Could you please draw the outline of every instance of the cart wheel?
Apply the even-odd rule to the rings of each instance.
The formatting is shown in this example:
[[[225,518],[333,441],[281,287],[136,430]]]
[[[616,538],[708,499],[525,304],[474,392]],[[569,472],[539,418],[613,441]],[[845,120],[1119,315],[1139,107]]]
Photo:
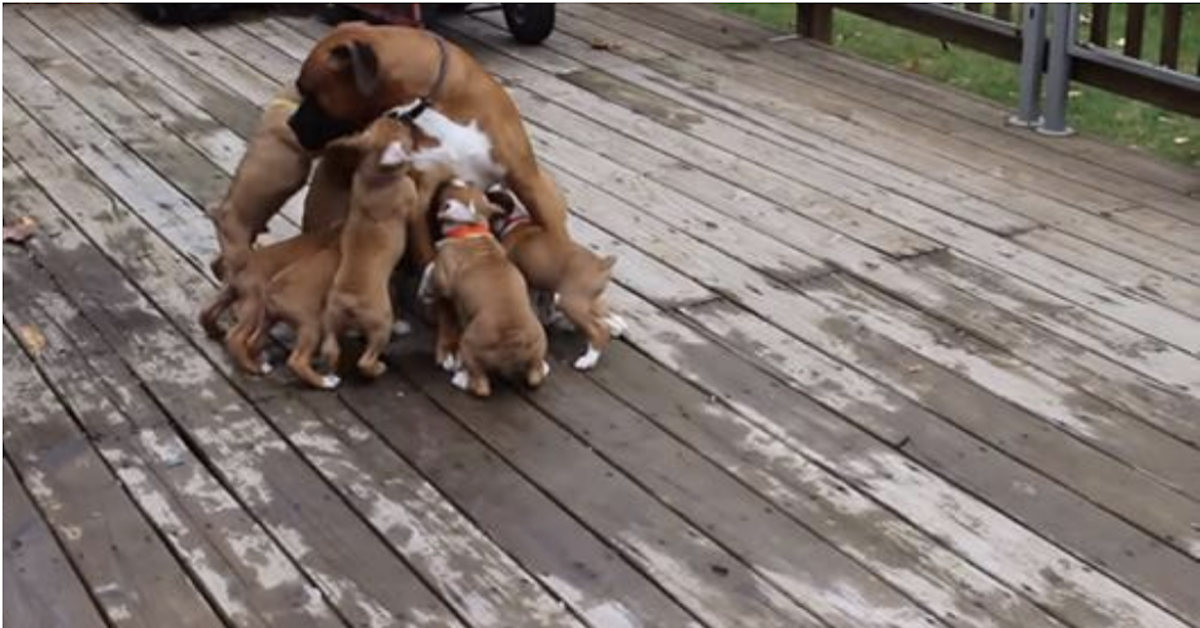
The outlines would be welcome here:
[[[435,7],[437,12],[444,14],[460,14],[465,12],[470,5],[469,3],[437,3],[429,5]]]
[[[521,4],[503,4],[502,7],[506,23],[511,34],[519,43],[532,45],[541,43],[550,35],[554,28],[556,10],[554,4]]]

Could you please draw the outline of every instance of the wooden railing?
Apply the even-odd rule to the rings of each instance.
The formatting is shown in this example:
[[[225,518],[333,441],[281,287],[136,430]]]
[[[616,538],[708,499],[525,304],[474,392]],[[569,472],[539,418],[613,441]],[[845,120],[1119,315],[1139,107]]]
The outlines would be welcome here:
[[[1124,34],[1117,42],[1118,47],[1110,47],[1110,26],[1114,5],[1096,3],[1085,13],[1083,4],[1070,4],[1070,25],[1051,32],[1066,33],[1067,45],[1061,48],[1068,57],[1066,80],[1074,80],[1165,108],[1200,117],[1200,58],[1182,58],[1181,45],[1185,38],[1200,39],[1200,32],[1184,32],[1186,14],[1200,9],[1200,5],[1163,4],[1159,24],[1161,36],[1157,51],[1147,49],[1147,5],[1127,4]],[[967,3],[963,4],[798,4],[797,28],[799,35],[828,43],[832,42],[833,22],[837,11],[849,12],[986,53],[1016,63],[1032,59],[1039,65],[1029,71],[1040,72],[1053,61],[1047,39],[1023,37],[1024,15],[1029,15],[1028,5]],[[1037,41],[1040,48],[1035,54],[1021,54],[1027,41]],[[1085,26],[1087,39],[1080,39]],[[1084,14],[1091,18],[1085,25]]]

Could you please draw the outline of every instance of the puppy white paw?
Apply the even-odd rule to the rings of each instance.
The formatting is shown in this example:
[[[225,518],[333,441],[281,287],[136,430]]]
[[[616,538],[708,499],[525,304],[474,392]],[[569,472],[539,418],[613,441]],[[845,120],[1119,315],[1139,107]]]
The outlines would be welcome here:
[[[601,353],[589,344],[585,353],[578,358],[574,363],[574,368],[581,371],[585,371],[590,370],[595,367],[601,357]]]
[[[549,374],[551,369],[550,365],[547,361],[543,361],[541,365],[541,370],[543,377],[547,377]]]
[[[456,354],[449,354],[440,362],[439,366],[444,370],[448,372],[455,373],[461,369],[461,362]]]
[[[273,372],[273,367],[268,361],[262,361],[259,366],[259,373],[264,376],[268,375]]]
[[[470,378],[466,370],[458,370],[453,375],[451,379],[451,384],[455,387],[461,390],[468,390]]]
[[[321,388],[328,390],[336,389],[340,385],[341,381],[339,376],[330,374],[332,375],[326,375],[321,378]]]
[[[413,327],[407,320],[397,319],[393,324],[391,328],[391,333],[396,336],[405,336],[412,333]]]
[[[629,325],[625,319],[619,315],[615,314],[609,314],[601,320],[608,328],[612,336],[617,338],[621,337],[627,332]]]

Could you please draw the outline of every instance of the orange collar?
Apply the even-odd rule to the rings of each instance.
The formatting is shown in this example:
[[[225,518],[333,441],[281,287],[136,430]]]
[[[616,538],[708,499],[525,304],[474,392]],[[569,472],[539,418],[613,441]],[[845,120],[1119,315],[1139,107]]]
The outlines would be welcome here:
[[[486,223],[479,223],[475,224],[465,224],[448,229],[444,233],[444,239],[450,240],[453,239],[462,239],[487,236],[491,236],[491,231]]]

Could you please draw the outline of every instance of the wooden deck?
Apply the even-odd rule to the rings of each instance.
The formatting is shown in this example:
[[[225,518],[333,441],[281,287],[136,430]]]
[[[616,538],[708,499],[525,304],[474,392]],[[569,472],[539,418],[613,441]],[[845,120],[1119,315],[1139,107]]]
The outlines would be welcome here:
[[[282,374],[262,380],[239,376],[194,322],[199,303],[215,291],[206,266],[217,244],[202,210],[221,197],[263,104],[327,27],[307,16],[267,15],[204,30],[147,28],[111,5],[4,7],[4,218],[34,218],[38,232],[25,246],[4,245],[4,626],[23,627],[589,626],[594,627],[1200,627],[1200,173],[1084,138],[1052,140],[1002,126],[1003,110],[946,88],[797,41],[766,42],[774,34],[700,6],[560,5],[559,30],[542,48],[514,47],[494,16],[454,19],[442,27],[507,84],[525,115],[538,152],[570,199],[576,236],[621,257],[613,299],[634,328],[590,377],[576,374],[565,360],[580,349],[574,337],[555,337],[556,367],[544,390],[477,402],[450,388],[420,341],[397,341],[386,380],[329,394],[302,390]],[[274,238],[296,231],[297,204],[271,226]]]

